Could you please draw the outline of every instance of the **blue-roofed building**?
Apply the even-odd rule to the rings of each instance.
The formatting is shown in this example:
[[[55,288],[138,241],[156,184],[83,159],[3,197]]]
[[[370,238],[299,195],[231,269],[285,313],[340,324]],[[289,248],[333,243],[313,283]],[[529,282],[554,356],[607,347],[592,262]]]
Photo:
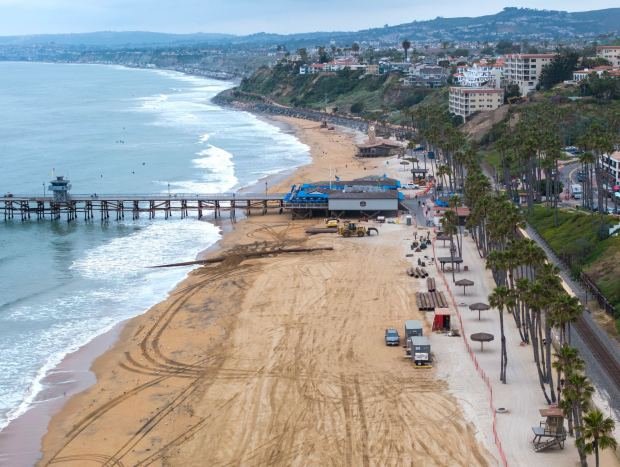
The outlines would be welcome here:
[[[343,216],[350,215],[354,216],[365,215],[370,217],[378,215],[396,215],[400,207],[400,202],[405,198],[398,190],[401,181],[382,176],[371,176],[353,180],[340,180],[305,183],[298,186],[294,185],[284,199],[285,208],[290,209],[294,217],[310,217],[314,215],[331,216],[329,215]]]

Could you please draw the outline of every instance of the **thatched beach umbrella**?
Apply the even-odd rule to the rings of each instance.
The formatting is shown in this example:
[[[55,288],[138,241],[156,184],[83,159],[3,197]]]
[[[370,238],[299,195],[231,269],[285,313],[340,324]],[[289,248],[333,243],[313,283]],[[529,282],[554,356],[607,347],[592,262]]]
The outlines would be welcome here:
[[[455,285],[459,286],[463,286],[464,290],[464,295],[465,293],[465,288],[468,286],[473,286],[474,284],[474,282],[468,279],[461,279],[457,281],[456,280]]]
[[[478,303],[471,304],[468,309],[475,311],[477,310],[479,313],[479,321],[481,318],[480,314],[481,310],[489,310],[491,306],[485,303],[478,302]]]
[[[436,239],[439,240],[443,241],[443,245],[445,248],[445,242],[451,239],[451,235],[441,233],[437,235]]]
[[[480,332],[482,333],[475,333],[470,336],[471,340],[473,341],[480,342],[481,344],[481,351],[483,351],[483,346],[484,342],[489,342],[494,340],[494,336],[492,334],[488,333]]]

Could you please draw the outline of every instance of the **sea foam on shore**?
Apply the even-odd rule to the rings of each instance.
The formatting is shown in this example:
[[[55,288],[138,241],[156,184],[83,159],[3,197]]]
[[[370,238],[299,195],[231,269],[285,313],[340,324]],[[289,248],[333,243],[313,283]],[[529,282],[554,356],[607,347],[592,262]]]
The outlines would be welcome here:
[[[40,179],[47,180],[52,167],[71,178],[76,193],[222,192],[249,185],[265,176],[309,162],[309,149],[293,136],[249,114],[218,107],[209,102],[211,97],[231,84],[166,71],[130,70],[120,67],[0,63],[0,98],[10,92],[12,106],[0,108],[0,115],[7,124],[2,129],[3,140],[9,145],[6,155],[6,190],[27,193],[42,189]],[[45,377],[64,357],[123,320],[139,314],[165,298],[168,292],[187,275],[188,268],[161,270],[145,269],[149,265],[193,259],[220,239],[219,229],[207,222],[176,218],[170,219],[76,223],[31,222],[3,224],[0,234],[0,274],[5,278],[0,287],[0,430],[46,395]],[[36,80],[43,66],[48,80]]]

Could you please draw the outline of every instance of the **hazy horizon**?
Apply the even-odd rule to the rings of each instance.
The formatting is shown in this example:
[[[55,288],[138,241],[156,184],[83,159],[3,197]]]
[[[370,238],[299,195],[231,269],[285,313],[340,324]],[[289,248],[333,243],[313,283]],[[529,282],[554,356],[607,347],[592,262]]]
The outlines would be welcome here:
[[[0,0],[0,36],[51,34],[67,34],[109,31],[114,32],[142,31],[181,34],[202,33],[215,33],[244,35],[262,32],[284,34],[324,31],[351,31],[431,19],[438,17],[473,17],[496,13],[509,6],[568,11],[586,11],[618,7],[617,0],[593,0],[586,5],[575,0],[525,0],[517,4],[491,4],[477,0],[468,3],[454,0],[447,0],[438,5],[415,0],[392,0],[381,5],[373,0],[297,0],[294,6],[289,5],[290,0],[265,0],[259,4],[249,0],[214,0],[206,4],[198,0],[163,0],[154,4],[148,0],[93,0],[86,2],[75,0]]]

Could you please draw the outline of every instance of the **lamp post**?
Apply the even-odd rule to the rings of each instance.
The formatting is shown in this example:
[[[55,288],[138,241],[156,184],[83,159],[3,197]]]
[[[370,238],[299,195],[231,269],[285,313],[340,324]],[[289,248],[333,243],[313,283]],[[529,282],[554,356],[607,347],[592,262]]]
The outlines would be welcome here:
[[[268,193],[268,183],[269,182],[265,181],[265,193],[266,197]]]
[[[168,191],[168,196],[171,197],[170,188],[170,184],[168,181],[167,185]]]
[[[46,195],[46,186],[45,182],[42,183],[43,189],[43,196],[45,199]]]

